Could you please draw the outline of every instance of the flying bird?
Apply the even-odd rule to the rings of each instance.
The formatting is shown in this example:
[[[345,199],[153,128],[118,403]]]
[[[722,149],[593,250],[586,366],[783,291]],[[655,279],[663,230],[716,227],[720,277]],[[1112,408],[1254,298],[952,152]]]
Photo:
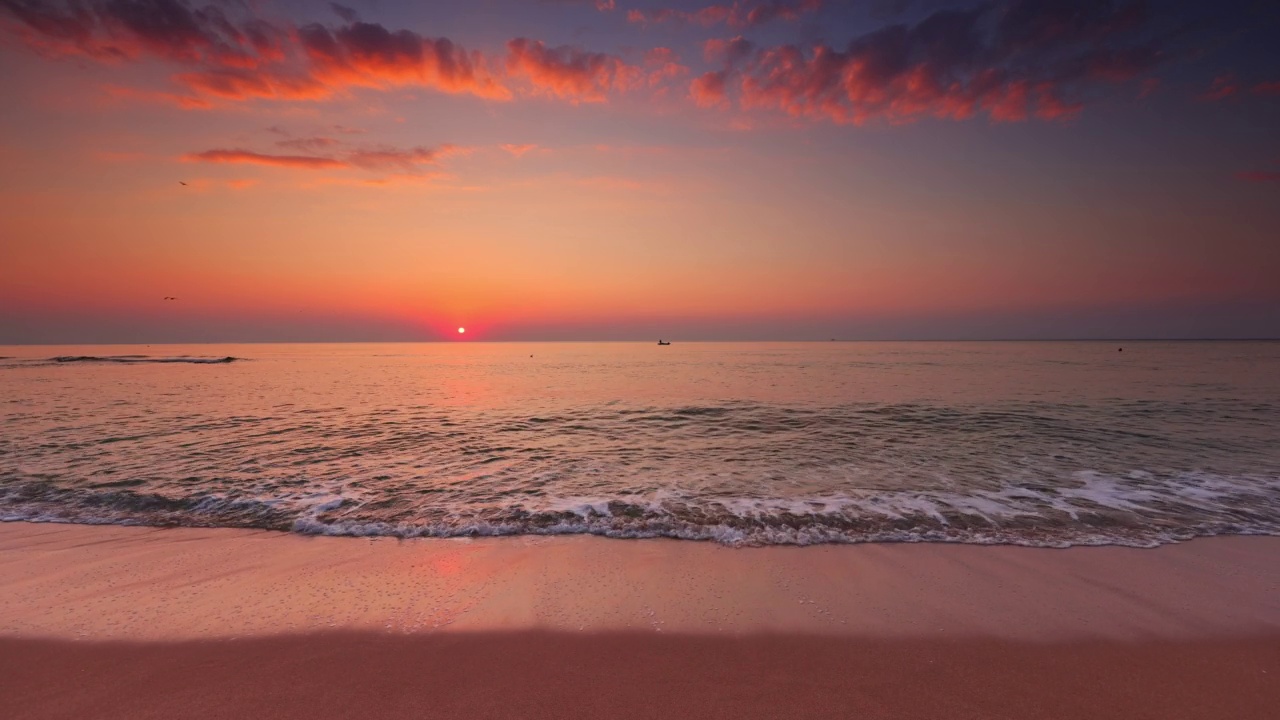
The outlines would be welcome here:
[[[179,184],[183,186],[187,186],[187,183],[183,181],[179,181]]]
[[[177,299],[176,297],[169,296],[165,296],[162,300],[169,301],[173,301]]]

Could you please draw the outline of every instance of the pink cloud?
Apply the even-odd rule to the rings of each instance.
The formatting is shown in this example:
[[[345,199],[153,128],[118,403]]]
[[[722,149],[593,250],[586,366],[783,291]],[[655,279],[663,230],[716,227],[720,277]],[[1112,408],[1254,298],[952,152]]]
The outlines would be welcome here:
[[[313,156],[275,155],[260,153],[244,150],[215,149],[186,155],[182,159],[189,162],[234,163],[253,164],[287,168],[312,170],[342,168],[348,165],[333,158]]]
[[[647,72],[646,82],[649,87],[656,87],[664,85],[677,78],[687,75],[689,71],[688,67],[680,63],[680,58],[672,49],[665,47],[656,47],[646,52],[644,58],[644,65]]]
[[[518,158],[539,148],[536,144],[504,144],[500,146],[501,149]]]
[[[1258,183],[1280,183],[1280,172],[1274,171],[1245,171],[1237,174],[1238,178],[1249,182]]]
[[[182,159],[189,162],[199,162],[249,164],[294,169],[312,170],[357,169],[374,170],[395,169],[412,175],[418,166],[433,164],[451,151],[450,145],[437,148],[418,147],[405,149],[387,148],[355,148],[328,155],[296,155],[272,154],[240,149],[216,149],[184,155]]]
[[[531,87],[534,94],[550,95],[575,102],[604,102],[611,91],[624,91],[636,86],[644,75],[642,69],[627,64],[620,58],[609,54],[589,52],[569,46],[550,48],[540,41],[518,38],[509,42],[506,68],[510,77],[523,79]]]
[[[510,99],[511,93],[487,69],[484,56],[477,52],[471,52],[445,38],[427,38],[407,30],[392,32],[377,24],[357,22],[331,30],[315,23],[298,29],[298,38],[312,66],[312,77],[326,85],[378,87],[421,86],[446,92],[471,94],[490,99]]]
[[[102,88],[108,101],[118,101],[125,100],[133,102],[144,102],[171,105],[184,109],[206,109],[212,106],[207,100],[187,94],[145,90],[113,85],[109,85]]]
[[[692,81],[690,85],[690,95],[699,107],[727,107],[729,103],[726,91],[726,72],[707,72]]]
[[[1223,100],[1233,96],[1239,91],[1239,87],[1234,77],[1230,75],[1224,75],[1215,78],[1212,82],[1210,88],[1198,97],[1199,101],[1214,102]]]

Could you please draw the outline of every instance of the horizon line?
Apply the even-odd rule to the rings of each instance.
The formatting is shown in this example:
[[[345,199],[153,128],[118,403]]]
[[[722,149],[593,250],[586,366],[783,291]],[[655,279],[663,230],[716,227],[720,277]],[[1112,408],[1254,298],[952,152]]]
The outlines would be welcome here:
[[[655,339],[545,339],[541,340],[426,339],[418,340],[260,340],[93,342],[20,342],[0,343],[0,347],[129,346],[174,345],[292,345],[367,344],[449,344],[453,345],[484,344],[580,343],[655,344]],[[692,344],[715,343],[764,343],[781,344],[804,343],[978,343],[1128,342],[1133,343],[1180,342],[1279,342],[1280,337],[1104,337],[1094,338],[1065,337],[1061,338],[919,338],[897,339],[694,339],[681,340],[674,338],[667,342]]]

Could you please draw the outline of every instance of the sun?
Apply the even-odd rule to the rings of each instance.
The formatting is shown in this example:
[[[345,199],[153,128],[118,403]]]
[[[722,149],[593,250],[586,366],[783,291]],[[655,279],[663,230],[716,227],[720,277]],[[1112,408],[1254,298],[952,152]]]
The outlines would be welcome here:
[[[457,332],[460,334],[465,334],[466,330],[465,327],[458,327]]]

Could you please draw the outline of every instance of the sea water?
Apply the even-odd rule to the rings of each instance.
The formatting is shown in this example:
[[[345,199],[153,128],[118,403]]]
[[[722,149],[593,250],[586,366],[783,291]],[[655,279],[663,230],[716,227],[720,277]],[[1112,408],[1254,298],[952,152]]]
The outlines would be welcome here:
[[[1056,546],[1087,544],[1153,545],[1213,534],[1280,534],[1280,342],[715,343],[455,343],[410,344],[0,347],[0,520],[255,528],[333,535],[442,536],[585,533],[621,538],[665,537],[750,545],[882,541],[935,541]]]

